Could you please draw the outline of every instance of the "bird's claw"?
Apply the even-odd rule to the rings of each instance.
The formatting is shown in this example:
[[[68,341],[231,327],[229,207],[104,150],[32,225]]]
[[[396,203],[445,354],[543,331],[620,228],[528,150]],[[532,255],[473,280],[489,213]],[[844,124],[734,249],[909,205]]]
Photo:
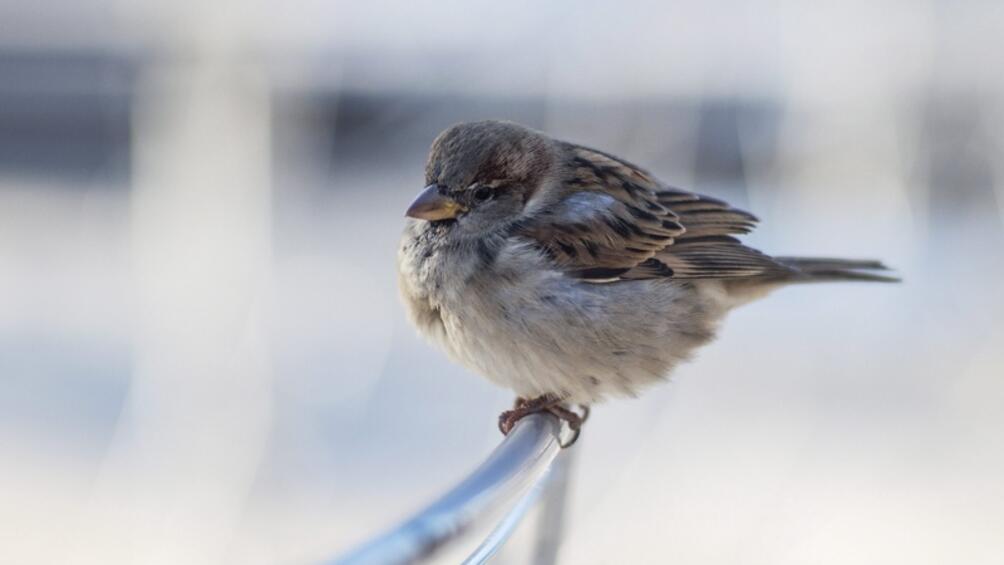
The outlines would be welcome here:
[[[572,433],[571,437],[560,445],[561,448],[567,448],[574,444],[578,439],[581,432],[582,425],[588,418],[590,414],[590,410],[588,406],[584,405],[579,405],[579,409],[581,410],[581,414],[577,413],[571,409],[561,405],[556,405],[549,408],[548,411],[553,414],[561,420],[567,423],[569,429]]]
[[[499,415],[498,425],[499,429],[503,435],[508,435],[518,420],[527,414],[520,414],[519,411],[514,409],[515,410],[506,410]]]
[[[579,405],[582,414],[577,413],[571,409],[564,406],[559,398],[547,395],[532,399],[528,399],[520,397],[516,399],[513,409],[502,412],[499,417],[498,426],[503,435],[508,435],[519,420],[532,413],[543,412],[551,413],[561,421],[565,421],[574,435],[567,441],[559,445],[565,449],[575,443],[579,436],[582,424],[588,419],[590,412],[589,407],[585,405]]]

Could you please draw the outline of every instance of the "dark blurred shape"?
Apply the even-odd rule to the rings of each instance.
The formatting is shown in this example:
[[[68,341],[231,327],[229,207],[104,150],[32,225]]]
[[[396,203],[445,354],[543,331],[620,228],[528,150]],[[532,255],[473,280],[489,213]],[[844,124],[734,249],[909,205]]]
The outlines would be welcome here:
[[[538,129],[544,125],[546,102],[544,98],[500,97],[475,97],[458,94],[425,94],[389,91],[379,92],[314,90],[309,92],[288,92],[276,102],[277,121],[284,126],[300,129],[307,120],[312,128],[321,128],[329,140],[329,165],[337,169],[365,168],[375,163],[388,162],[396,165],[409,164],[416,156],[423,157],[430,143],[439,132],[457,122],[490,118],[513,120]]]
[[[771,161],[775,158],[781,113],[778,103],[766,100],[760,101],[712,98],[704,101],[698,111],[698,126],[695,143],[697,148],[694,167],[696,190],[712,190],[739,205],[745,205],[747,188],[747,159],[751,157],[761,160]]]
[[[961,221],[975,228],[974,223],[999,233],[1001,221],[995,188],[994,155],[999,153],[987,125],[985,105],[981,100],[961,95],[946,96],[934,95],[923,108],[920,152],[929,190],[928,215],[932,226]],[[935,231],[940,238],[945,234]]]
[[[8,51],[0,51],[0,171],[70,180],[99,180],[101,186],[124,187],[130,173],[130,152],[131,106],[138,61],[118,55],[96,52],[42,51]]]

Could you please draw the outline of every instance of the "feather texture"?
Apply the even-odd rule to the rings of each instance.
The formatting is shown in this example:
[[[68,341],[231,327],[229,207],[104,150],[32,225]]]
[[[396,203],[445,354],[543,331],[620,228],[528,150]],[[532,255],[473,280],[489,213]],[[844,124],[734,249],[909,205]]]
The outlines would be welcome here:
[[[759,221],[752,214],[732,207],[720,200],[663,185],[647,171],[609,154],[572,144],[562,144],[563,149],[569,152],[570,167],[561,181],[561,197],[531,220],[519,226],[520,233],[532,239],[572,277],[599,282],[661,278],[728,278],[790,273],[791,269],[754,249],[748,247],[732,236],[749,233]]]

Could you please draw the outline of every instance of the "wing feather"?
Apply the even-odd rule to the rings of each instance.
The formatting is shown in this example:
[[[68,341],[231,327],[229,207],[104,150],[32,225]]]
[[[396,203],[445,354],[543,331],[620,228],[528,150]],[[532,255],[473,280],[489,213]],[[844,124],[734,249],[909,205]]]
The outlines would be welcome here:
[[[569,276],[596,282],[658,278],[725,278],[759,276],[790,270],[763,253],[744,245],[733,236],[749,233],[759,221],[753,214],[732,207],[724,201],[664,185],[647,171],[611,155],[580,146],[565,144],[571,165],[561,185],[562,197],[531,220],[518,226],[521,234],[534,240]]]

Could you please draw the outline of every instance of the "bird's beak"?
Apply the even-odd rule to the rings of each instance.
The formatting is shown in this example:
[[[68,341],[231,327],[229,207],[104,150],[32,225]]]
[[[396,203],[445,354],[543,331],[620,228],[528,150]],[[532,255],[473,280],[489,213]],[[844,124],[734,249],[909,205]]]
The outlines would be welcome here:
[[[406,212],[406,216],[431,221],[452,219],[465,210],[463,206],[451,198],[441,193],[437,185],[430,185],[425,188],[412,203]]]

